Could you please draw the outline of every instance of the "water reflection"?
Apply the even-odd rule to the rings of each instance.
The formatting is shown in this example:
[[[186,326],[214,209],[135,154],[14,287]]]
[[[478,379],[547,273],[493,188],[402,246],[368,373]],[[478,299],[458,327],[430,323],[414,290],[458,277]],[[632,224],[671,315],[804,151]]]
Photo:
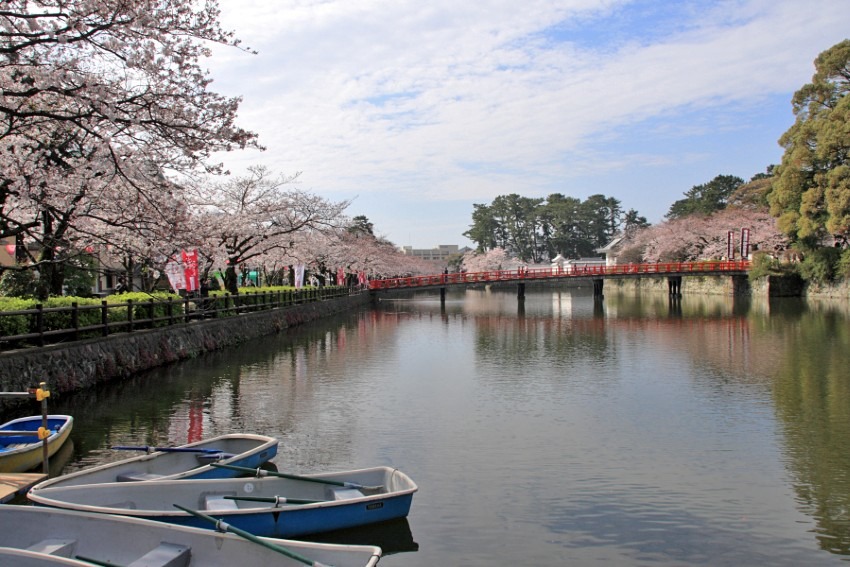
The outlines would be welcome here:
[[[802,312],[782,313],[783,324],[780,332],[784,340],[776,353],[781,359],[775,375],[774,388],[777,412],[782,424],[788,450],[786,455],[798,503],[803,511],[816,520],[815,534],[821,547],[835,553],[848,554],[850,550],[850,453],[847,448],[850,437],[850,374],[847,370],[850,333],[846,315],[837,309],[818,310],[817,314],[808,309]]]
[[[277,468],[296,473],[347,469],[384,464],[403,468],[420,486],[408,521],[328,537],[340,542],[380,543],[389,552],[382,565],[619,564],[623,565],[834,564],[850,557],[850,372],[850,310],[845,303],[657,295],[593,297],[590,289],[527,289],[524,302],[511,290],[470,290],[449,293],[443,302],[436,293],[384,300],[375,306],[56,401],[51,411],[75,415],[73,456],[65,471],[128,456],[109,449],[113,445],[168,445],[235,431],[255,431],[281,439]]]
[[[307,539],[309,541],[315,541],[329,543],[357,545],[377,545],[381,548],[385,556],[399,553],[414,552],[419,549],[419,545],[414,540],[408,518],[403,518],[372,525],[318,534]]]

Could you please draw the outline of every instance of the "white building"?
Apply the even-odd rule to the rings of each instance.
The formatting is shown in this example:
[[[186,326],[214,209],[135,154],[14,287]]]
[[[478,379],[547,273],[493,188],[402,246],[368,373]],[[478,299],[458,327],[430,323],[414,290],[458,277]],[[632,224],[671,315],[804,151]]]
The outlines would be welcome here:
[[[439,245],[430,249],[415,249],[411,246],[404,246],[400,247],[401,252],[406,255],[413,256],[424,260],[446,262],[450,256],[457,255],[461,255],[471,250],[467,247],[461,248],[457,245]]]

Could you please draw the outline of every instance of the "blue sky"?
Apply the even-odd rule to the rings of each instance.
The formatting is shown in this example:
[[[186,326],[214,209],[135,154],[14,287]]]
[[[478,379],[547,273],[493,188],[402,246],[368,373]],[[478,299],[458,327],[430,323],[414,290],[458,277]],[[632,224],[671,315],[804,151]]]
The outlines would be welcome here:
[[[258,133],[266,152],[240,152],[218,156],[235,175],[258,163],[283,174],[302,172],[300,187],[332,200],[352,200],[347,214],[368,216],[378,233],[399,245],[427,248],[441,244],[471,244],[461,235],[469,228],[474,203],[489,203],[497,196],[511,193],[540,198],[556,192],[582,199],[597,193],[620,200],[624,209],[634,208],[651,222],[660,222],[672,203],[693,186],[727,174],[749,179],[782,159],[778,138],[793,122],[790,100],[794,92],[812,79],[814,57],[850,35],[850,13],[844,0],[733,0],[725,1],[601,0],[220,0],[223,24],[259,54],[217,49],[207,63],[214,79],[214,91],[243,97],[238,124]]]

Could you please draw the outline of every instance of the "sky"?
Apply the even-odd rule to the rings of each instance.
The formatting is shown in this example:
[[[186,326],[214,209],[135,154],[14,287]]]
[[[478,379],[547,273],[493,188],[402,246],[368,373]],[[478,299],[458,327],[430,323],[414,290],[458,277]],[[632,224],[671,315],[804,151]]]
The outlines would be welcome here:
[[[400,246],[431,248],[441,244],[475,245],[462,234],[470,228],[474,204],[490,204],[496,196],[514,193],[535,199],[558,193],[583,200],[595,193],[618,199],[624,210],[634,209],[653,223],[661,222],[672,204],[693,187],[721,175],[736,175],[746,181],[782,159],[778,138],[794,123],[791,101],[794,92],[812,79],[816,55],[850,36],[850,11],[843,0],[220,0],[222,25],[258,53],[217,47],[204,63],[214,80],[211,89],[224,95],[242,97],[237,125],[257,133],[265,149],[216,155],[234,175],[244,174],[249,166],[262,165],[279,174],[301,173],[298,187],[332,201],[349,201],[347,216],[366,215],[377,233]]]

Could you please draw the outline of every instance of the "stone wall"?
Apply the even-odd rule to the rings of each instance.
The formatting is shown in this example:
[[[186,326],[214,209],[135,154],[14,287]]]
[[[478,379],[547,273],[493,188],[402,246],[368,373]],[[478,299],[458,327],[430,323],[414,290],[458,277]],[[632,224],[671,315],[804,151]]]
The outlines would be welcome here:
[[[63,393],[89,387],[100,382],[127,377],[146,370],[275,333],[287,328],[345,311],[369,302],[370,294],[364,293],[356,296],[311,303],[275,310],[194,322],[132,333],[125,333],[67,344],[19,350],[0,354],[0,391],[11,392],[24,391],[44,381],[52,392]],[[0,410],[21,401],[0,398]]]
[[[689,276],[681,277],[681,295],[748,295],[752,292],[747,276]],[[669,294],[668,276],[648,276],[646,277],[608,278],[604,280],[603,293],[623,293],[632,294],[645,292]]]
[[[850,287],[847,283],[828,285],[806,284],[799,276],[766,276],[753,281],[743,276],[682,276],[681,295],[727,295],[761,297],[801,297],[824,298],[850,298]],[[625,278],[619,279],[606,279],[604,285],[605,292],[640,293],[638,292],[668,293],[667,276],[657,277]]]
[[[829,284],[807,283],[805,290],[805,296],[820,299],[850,299],[850,282],[845,281],[838,283]]]

